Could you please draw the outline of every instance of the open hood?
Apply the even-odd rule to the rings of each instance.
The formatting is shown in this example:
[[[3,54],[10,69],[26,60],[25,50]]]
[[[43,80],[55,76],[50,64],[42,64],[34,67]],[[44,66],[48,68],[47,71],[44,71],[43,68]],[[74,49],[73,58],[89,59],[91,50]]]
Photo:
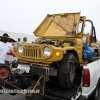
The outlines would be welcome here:
[[[80,12],[76,13],[67,13],[59,14],[47,15],[46,17],[42,22],[36,29],[33,33],[35,34],[33,35],[40,37],[55,36],[63,36],[68,37],[72,36],[71,37],[76,35],[77,29],[78,29],[78,25],[80,20]]]

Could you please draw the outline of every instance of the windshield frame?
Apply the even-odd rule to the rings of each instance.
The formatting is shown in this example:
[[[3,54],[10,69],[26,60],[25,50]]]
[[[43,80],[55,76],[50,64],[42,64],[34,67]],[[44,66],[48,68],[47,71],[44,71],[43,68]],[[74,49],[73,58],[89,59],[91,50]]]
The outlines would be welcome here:
[[[77,35],[78,34],[82,33],[84,24],[84,20],[80,19],[77,31]],[[80,22],[82,22],[80,31],[79,32]]]

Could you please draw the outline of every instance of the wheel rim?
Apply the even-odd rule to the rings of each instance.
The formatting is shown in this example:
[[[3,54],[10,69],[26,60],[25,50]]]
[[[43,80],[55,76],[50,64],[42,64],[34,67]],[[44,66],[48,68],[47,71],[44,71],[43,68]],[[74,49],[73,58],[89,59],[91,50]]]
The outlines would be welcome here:
[[[1,67],[0,70],[0,79],[3,79],[8,77],[9,73],[10,73],[8,68],[6,67]]]

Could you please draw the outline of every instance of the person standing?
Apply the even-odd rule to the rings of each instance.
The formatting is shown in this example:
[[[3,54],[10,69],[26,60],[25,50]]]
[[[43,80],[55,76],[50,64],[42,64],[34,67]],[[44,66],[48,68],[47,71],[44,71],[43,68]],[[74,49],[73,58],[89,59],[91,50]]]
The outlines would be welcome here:
[[[23,37],[23,43],[27,43],[27,37]]]
[[[2,41],[0,41],[0,62],[1,64],[5,64],[10,65],[8,64],[9,62],[9,55],[7,55],[7,53],[11,53],[13,48],[13,45],[11,43],[7,42],[7,40],[9,36],[7,33],[5,33],[3,34],[4,40]]]
[[[6,64],[9,68],[10,67],[9,60],[9,55],[14,56],[12,52],[13,46],[9,41],[8,43],[8,40],[12,39],[8,37],[10,36],[6,33],[4,33],[3,36],[0,37],[0,41],[1,39],[0,44],[0,62],[1,66],[2,64]],[[0,81],[0,89],[2,89],[2,81]],[[2,94],[1,92],[0,94]]]

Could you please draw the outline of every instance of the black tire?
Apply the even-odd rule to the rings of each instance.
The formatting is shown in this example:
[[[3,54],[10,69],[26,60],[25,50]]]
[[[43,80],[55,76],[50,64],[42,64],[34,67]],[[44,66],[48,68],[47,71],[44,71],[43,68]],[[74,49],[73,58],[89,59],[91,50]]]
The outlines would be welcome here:
[[[100,87],[100,78],[98,82],[95,90],[91,97],[90,96],[89,100],[99,100],[100,98],[99,99]]]
[[[75,57],[73,53],[68,53],[68,54],[64,56],[64,57],[59,63],[58,74],[58,78],[60,86],[64,88],[71,88],[74,82],[76,70],[75,67],[75,65],[69,62],[72,61],[76,61],[74,60],[75,58]],[[76,57],[76,59],[77,59],[77,58]],[[72,59],[73,60],[71,60],[71,59]]]

